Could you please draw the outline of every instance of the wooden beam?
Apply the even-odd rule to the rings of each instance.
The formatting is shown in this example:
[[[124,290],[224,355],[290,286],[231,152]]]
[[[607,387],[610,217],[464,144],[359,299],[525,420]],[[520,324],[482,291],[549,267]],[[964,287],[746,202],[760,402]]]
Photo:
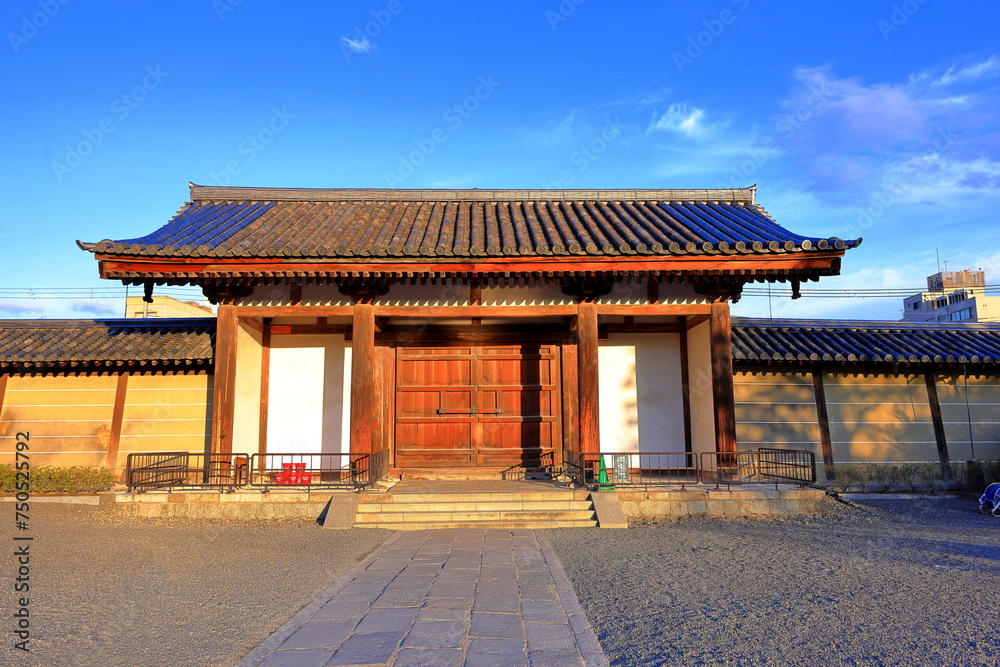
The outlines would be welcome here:
[[[659,281],[653,277],[647,277],[647,299],[650,304],[659,304],[660,297],[659,296]]]
[[[234,399],[235,387],[237,335],[239,326],[236,307],[223,303],[218,309],[215,354],[213,400],[213,426],[211,448],[212,453],[228,453],[232,452],[235,403]]]
[[[603,304],[597,303],[598,315],[607,316],[648,316],[653,315],[672,316],[708,314],[710,310],[710,304]]]
[[[812,377],[818,424],[820,435],[823,461],[827,472],[826,478],[830,479],[830,472],[834,464],[834,459],[832,449],[832,440],[829,421],[827,402],[825,394],[825,386],[823,381],[822,370],[817,369],[812,372]]]
[[[9,374],[0,374],[0,414],[2,414],[3,405],[9,376]]]
[[[942,467],[942,478],[950,482],[953,478],[947,440],[934,374],[927,371],[924,376],[933,424],[939,459]]]
[[[737,446],[735,432],[735,407],[732,360],[730,305],[726,302],[711,303],[711,316],[709,322],[714,416],[717,451],[728,452],[735,452]]]
[[[262,321],[256,318],[238,317],[240,325],[259,333],[264,333],[265,326]]]
[[[353,311],[351,306],[233,306],[240,317],[319,317],[323,316],[330,317],[350,317]]]
[[[258,435],[258,453],[267,454],[267,434],[269,414],[269,396],[271,345],[271,337],[270,324],[264,326],[262,337],[262,348],[260,394],[260,405]]]
[[[105,466],[112,469],[117,468],[117,460],[119,451],[123,417],[129,373],[123,372],[118,375],[117,379],[110,433]]]
[[[302,283],[295,283],[290,286],[289,295],[289,301],[291,305],[296,306],[300,305],[302,300]]]
[[[576,325],[578,341],[578,362],[580,441],[580,451],[584,453],[596,453],[600,451],[598,349],[598,307],[593,303],[586,302],[579,304]]]
[[[609,333],[677,333],[686,330],[683,324],[677,323],[629,323],[609,323],[602,326],[603,329]]]
[[[475,280],[470,283],[470,290],[469,305],[476,306],[482,306],[482,285],[480,281]],[[474,317],[472,320],[472,324],[477,325],[482,323],[482,317]]]
[[[359,303],[354,306],[351,381],[350,450],[352,454],[367,454],[373,452],[374,429],[378,428],[378,419],[375,370],[376,366],[375,333],[375,308],[370,304]]]
[[[555,271],[571,273],[585,273],[615,271],[633,271],[682,274],[700,271],[702,275],[715,272],[725,275],[753,275],[794,271],[832,274],[838,271],[838,261],[844,254],[843,250],[787,253],[735,255],[720,254],[597,256],[584,259],[568,256],[509,258],[479,258],[473,261],[415,258],[406,262],[395,258],[366,258],[364,262],[346,261],[291,262],[283,258],[239,258],[131,257],[125,260],[116,255],[96,254],[102,277],[113,277],[125,273],[145,275],[155,273],[168,277],[178,273],[201,273],[206,278],[260,274],[269,277],[296,275],[350,276],[375,273],[414,274],[468,274],[527,273],[550,274]]]
[[[507,332],[473,331],[441,332],[429,331],[427,332],[384,332],[376,334],[376,341],[380,343],[409,343],[418,344],[441,343],[485,344],[500,343],[555,342],[572,339],[574,335],[572,332]]]
[[[688,342],[688,328],[682,328],[679,333],[680,343],[680,363],[682,394],[682,407],[683,435],[686,452],[693,452],[691,421],[691,410],[690,369]]]
[[[350,325],[345,324],[343,325],[270,325],[269,329],[272,335],[321,335],[338,334],[343,335],[350,331]]]

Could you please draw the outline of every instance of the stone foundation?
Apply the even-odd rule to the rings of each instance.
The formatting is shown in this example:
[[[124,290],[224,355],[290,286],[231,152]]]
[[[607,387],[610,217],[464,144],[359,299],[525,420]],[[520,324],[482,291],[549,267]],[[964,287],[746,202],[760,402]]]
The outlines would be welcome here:
[[[698,516],[779,516],[822,513],[823,509],[822,501],[826,494],[822,489],[782,489],[776,490],[772,487],[750,489],[738,488],[728,491],[723,489],[691,487],[684,490],[625,490],[615,491],[626,515],[631,518]]]

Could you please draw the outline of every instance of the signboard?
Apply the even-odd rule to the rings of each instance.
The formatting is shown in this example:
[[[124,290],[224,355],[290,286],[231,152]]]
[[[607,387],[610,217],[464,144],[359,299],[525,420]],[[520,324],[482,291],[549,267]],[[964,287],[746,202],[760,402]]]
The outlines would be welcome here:
[[[613,457],[613,466],[614,480],[624,482],[629,480],[629,462],[630,456],[626,454],[615,454]]]

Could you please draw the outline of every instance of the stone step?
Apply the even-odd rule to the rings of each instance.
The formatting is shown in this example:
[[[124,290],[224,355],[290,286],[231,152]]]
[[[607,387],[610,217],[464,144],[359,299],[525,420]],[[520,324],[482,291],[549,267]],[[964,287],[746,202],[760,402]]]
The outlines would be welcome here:
[[[391,522],[356,524],[357,527],[384,528],[394,530],[420,530],[474,528],[479,529],[540,529],[563,528],[592,528],[597,526],[596,520],[564,520],[547,521],[529,520],[520,521],[512,520],[483,522],[479,521],[452,521],[430,522],[409,521],[392,523]]]
[[[591,520],[595,518],[594,509],[565,511],[535,511],[513,510],[480,511],[456,508],[450,511],[417,511],[368,513],[360,512],[355,515],[355,525],[376,523],[435,522],[450,522],[473,521],[483,522],[504,521],[536,521]]]
[[[588,510],[592,508],[592,502],[588,500],[515,500],[511,501],[487,500],[486,501],[464,502],[412,502],[358,503],[358,513],[405,512],[444,512],[460,510],[479,511],[545,511]]]
[[[520,501],[551,501],[584,500],[589,498],[589,491],[558,491],[520,492],[507,493],[503,492],[432,493],[361,493],[359,499],[359,504],[461,502]]]

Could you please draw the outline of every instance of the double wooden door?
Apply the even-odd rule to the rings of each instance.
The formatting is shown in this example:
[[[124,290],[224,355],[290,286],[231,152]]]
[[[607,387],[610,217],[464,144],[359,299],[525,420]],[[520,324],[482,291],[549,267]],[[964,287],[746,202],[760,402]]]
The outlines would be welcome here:
[[[399,347],[396,355],[395,446],[395,467],[453,467],[476,466],[499,467],[551,463],[556,448],[561,446],[560,419],[559,346],[551,344]]]

